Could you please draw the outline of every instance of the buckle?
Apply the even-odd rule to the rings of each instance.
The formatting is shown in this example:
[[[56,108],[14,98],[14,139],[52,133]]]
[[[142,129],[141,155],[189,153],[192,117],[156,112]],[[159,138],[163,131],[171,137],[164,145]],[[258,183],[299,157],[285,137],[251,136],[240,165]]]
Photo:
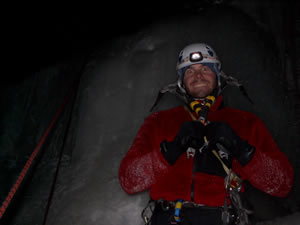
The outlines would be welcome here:
[[[187,153],[187,157],[189,160],[190,157],[194,157],[196,150],[194,148],[190,147],[189,147],[186,152]]]

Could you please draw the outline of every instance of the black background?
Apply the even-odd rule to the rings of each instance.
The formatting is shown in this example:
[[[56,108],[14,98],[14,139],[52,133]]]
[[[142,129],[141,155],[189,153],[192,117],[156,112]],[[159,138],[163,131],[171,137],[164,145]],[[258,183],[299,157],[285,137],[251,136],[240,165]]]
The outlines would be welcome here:
[[[18,4],[4,8],[5,13],[3,22],[4,26],[4,30],[3,35],[5,39],[3,43],[6,50],[4,56],[7,61],[9,76],[2,76],[3,80],[12,83],[20,82],[28,76],[46,66],[54,64],[65,59],[79,54],[83,54],[103,42],[117,36],[129,34],[155,21],[181,13],[192,13],[204,7],[208,7],[215,4],[214,1],[195,0],[175,1],[163,1],[154,0],[137,2],[129,1],[101,1],[92,4],[80,2],[67,4],[43,3],[32,5],[25,4],[23,5]],[[226,3],[230,1],[222,1]]]

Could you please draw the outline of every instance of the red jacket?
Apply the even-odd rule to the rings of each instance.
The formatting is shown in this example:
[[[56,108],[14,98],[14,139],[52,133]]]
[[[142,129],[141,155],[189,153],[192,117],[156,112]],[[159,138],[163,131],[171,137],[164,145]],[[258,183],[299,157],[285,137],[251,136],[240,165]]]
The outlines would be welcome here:
[[[137,135],[131,147],[121,163],[119,170],[119,177],[121,186],[129,195],[149,189],[151,198],[155,200],[162,199],[170,201],[174,201],[180,198],[191,202],[191,194],[193,163],[193,157],[188,158],[183,153],[172,167],[163,157],[160,151],[160,144],[163,140],[172,141],[176,135],[180,127],[183,122],[192,120],[191,115],[181,106],[175,108],[153,113],[146,118]],[[248,143],[256,147],[256,151],[253,158],[247,165],[243,167],[234,159],[232,166],[233,171],[249,181],[257,188],[273,196],[283,197],[287,195],[293,184],[293,169],[285,155],[280,151],[263,123],[258,117],[251,113],[227,107],[218,109],[222,100],[220,95],[215,104],[211,107],[208,117],[208,121],[220,121],[225,122],[231,126],[241,138],[248,141]],[[219,206],[223,205],[225,196],[224,179],[223,177],[197,172],[194,177],[194,202],[211,206]]]

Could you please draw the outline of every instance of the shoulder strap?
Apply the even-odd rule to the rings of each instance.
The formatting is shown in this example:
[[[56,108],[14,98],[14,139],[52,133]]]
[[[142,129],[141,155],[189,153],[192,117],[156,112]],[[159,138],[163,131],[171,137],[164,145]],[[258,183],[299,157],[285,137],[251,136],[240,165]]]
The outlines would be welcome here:
[[[184,105],[184,108],[190,115],[193,120],[196,121],[197,119],[191,112],[186,105],[185,107]]]

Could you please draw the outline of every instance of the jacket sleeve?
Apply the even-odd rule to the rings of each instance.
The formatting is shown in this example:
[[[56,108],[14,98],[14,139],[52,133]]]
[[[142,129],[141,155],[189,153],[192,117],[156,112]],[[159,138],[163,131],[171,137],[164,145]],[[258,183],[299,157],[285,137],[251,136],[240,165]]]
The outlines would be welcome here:
[[[164,173],[170,166],[167,162],[163,157],[160,151],[160,144],[162,140],[161,119],[158,115],[158,113],[154,113],[145,119],[145,120],[134,140],[132,145],[126,155],[121,162],[119,170],[119,177],[120,183],[125,192],[129,194],[133,194],[139,192],[149,189],[152,184],[156,182],[157,176],[163,175]]]
[[[267,129],[264,124],[259,118],[255,117],[253,124],[250,131],[250,137],[248,140],[249,143],[256,147],[256,151],[251,161],[243,168],[241,168],[243,176],[243,178],[248,180],[252,185],[261,190],[271,195],[279,197],[284,197],[288,194],[292,187],[293,183],[293,169],[285,154],[280,151],[268,130]]]

